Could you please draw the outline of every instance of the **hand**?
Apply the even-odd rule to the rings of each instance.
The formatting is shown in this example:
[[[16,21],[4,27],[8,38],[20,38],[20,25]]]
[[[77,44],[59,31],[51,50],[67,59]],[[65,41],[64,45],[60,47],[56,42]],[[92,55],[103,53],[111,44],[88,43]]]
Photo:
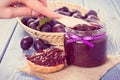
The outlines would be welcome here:
[[[1,0],[0,5],[0,18],[12,18],[20,16],[37,16],[41,15],[41,14],[51,18],[59,18],[59,15],[53,12],[49,9],[47,8],[47,4],[46,0]]]

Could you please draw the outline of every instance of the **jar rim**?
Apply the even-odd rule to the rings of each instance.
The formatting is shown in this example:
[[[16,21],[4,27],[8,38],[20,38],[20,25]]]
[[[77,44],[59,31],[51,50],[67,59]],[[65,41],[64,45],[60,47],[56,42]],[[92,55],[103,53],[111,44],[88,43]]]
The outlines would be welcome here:
[[[96,23],[99,25],[101,25],[101,28],[96,30],[85,31],[81,31],[72,29],[69,27],[65,27],[65,31],[69,33],[75,34],[79,36],[83,36],[94,35],[99,35],[105,33],[106,33],[106,29],[105,24],[100,24]],[[93,22],[92,24],[94,24]]]

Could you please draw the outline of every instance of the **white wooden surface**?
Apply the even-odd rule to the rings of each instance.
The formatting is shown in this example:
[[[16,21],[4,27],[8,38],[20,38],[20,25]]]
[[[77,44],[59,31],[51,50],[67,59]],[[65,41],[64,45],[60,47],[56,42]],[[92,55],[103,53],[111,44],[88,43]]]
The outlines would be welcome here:
[[[9,23],[14,25],[12,25],[7,26],[9,27],[7,31],[8,31],[6,35],[6,32],[4,36],[1,34],[3,36],[0,36],[0,51],[4,52],[6,53],[5,54],[0,65],[0,80],[40,80],[37,78],[35,78],[28,75],[24,73],[21,73],[18,68],[20,66],[22,66],[22,62],[25,60],[22,57],[23,52],[22,51],[20,47],[20,42],[21,38],[22,38],[26,35],[28,35],[18,23],[14,33],[11,31],[14,31],[14,28],[11,29],[10,27],[15,27],[15,22],[13,23]],[[115,55],[116,54],[120,54],[120,34],[119,36],[120,28],[120,6],[119,4],[120,0],[59,0],[61,1],[65,1],[75,3],[83,6],[89,9],[92,9],[98,11],[99,15],[101,19],[106,25],[108,33],[108,41],[107,45],[108,45],[107,53]],[[12,37],[7,47],[6,45],[6,43],[9,40],[12,33],[13,33]],[[6,38],[7,38],[7,41],[6,40],[1,48],[1,45]],[[0,26],[3,25],[5,28],[5,24],[3,24],[0,21]],[[4,31],[0,29],[0,32],[4,32],[6,29],[6,27]],[[8,50],[4,51],[5,46],[7,49]],[[60,1],[58,0],[50,0],[53,1]],[[6,23],[8,22],[10,21],[6,21]],[[3,21],[5,20],[0,20]]]
[[[1,62],[2,56],[5,52],[7,47],[7,45],[9,42],[12,36],[11,36],[14,32],[14,30],[16,26],[15,26],[17,22],[15,19],[0,19],[0,60]]]

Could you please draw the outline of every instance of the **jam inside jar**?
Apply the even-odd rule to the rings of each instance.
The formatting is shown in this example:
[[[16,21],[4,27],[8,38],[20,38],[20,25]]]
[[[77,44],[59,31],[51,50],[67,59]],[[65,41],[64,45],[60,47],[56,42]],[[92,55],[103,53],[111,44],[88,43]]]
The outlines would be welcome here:
[[[99,66],[105,63],[107,59],[106,48],[107,39],[106,30],[104,26],[99,24],[92,24],[92,26],[84,25],[80,26],[82,25],[77,25],[76,27],[70,28],[66,28],[66,33],[64,42],[65,52],[67,56],[67,61],[68,65],[75,65],[81,67],[94,67]]]

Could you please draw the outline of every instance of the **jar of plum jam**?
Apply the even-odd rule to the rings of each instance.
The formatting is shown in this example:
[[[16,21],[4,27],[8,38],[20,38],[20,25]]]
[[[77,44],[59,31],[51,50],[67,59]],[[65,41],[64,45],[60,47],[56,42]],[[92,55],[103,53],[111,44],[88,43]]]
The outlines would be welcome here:
[[[107,37],[106,30],[104,26],[100,24],[96,23],[92,23],[91,25],[81,24],[79,24],[72,28],[68,28],[67,26],[66,31],[66,33],[64,42],[65,52],[67,56],[67,61],[68,65],[75,65],[81,67],[94,67],[99,66],[103,64],[104,64],[107,59],[106,49]]]

